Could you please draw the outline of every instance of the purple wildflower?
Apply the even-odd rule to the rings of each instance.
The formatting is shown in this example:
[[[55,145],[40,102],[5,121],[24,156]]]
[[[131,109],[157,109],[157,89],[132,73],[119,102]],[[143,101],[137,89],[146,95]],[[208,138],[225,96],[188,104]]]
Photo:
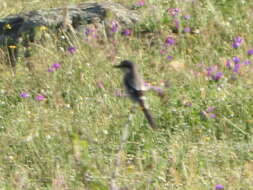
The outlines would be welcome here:
[[[234,63],[236,64],[240,63],[240,58],[236,56],[234,56],[233,59]]]
[[[215,66],[209,67],[206,69],[207,73],[207,76],[212,78],[212,80],[217,81],[219,81],[223,76],[222,72],[218,72],[217,69],[218,69],[216,65]]]
[[[212,66],[214,67],[209,67],[205,70],[207,70],[207,75],[208,77],[212,76],[215,71],[217,71],[217,66]]]
[[[159,87],[159,88],[154,89],[156,92],[158,96],[163,97],[165,96],[164,90],[163,89]]]
[[[234,43],[233,41],[232,47],[236,49],[236,48],[240,47],[243,41],[243,38],[238,36],[239,37],[235,37],[234,39]]]
[[[216,72],[212,77],[213,80],[215,81],[219,81],[223,76],[222,72]]]
[[[51,67],[51,68],[56,70],[60,68],[61,66],[61,64],[59,62],[55,62]]]
[[[31,96],[27,93],[25,91],[24,93],[23,91],[20,95],[21,98],[27,98]]]
[[[91,36],[95,38],[98,37],[96,35],[96,31],[98,31],[94,28],[86,28],[85,33],[86,36]]]
[[[213,72],[212,67],[208,67],[210,68],[207,68],[207,76],[210,77],[211,76]]]
[[[192,102],[188,102],[190,101],[184,103],[184,105],[188,107],[191,107],[192,106]]]
[[[172,16],[173,16],[173,17],[178,15],[180,13],[180,9],[178,8],[171,8],[167,9],[168,13]]]
[[[46,97],[40,94],[38,95],[34,98],[38,101],[43,101],[45,98]]]
[[[191,32],[191,28],[189,27],[185,27],[184,30],[185,33],[187,33]]]
[[[180,28],[180,21],[177,19],[175,19],[174,22],[175,24],[175,28],[178,29]]]
[[[247,60],[245,62],[244,60],[244,65],[250,65],[251,63],[251,61]]]
[[[122,35],[129,36],[132,34],[132,30],[130,29],[126,29],[122,31]]]
[[[224,186],[220,184],[217,184],[215,187],[216,190],[219,190],[224,189]]]
[[[145,5],[145,1],[144,0],[140,0],[135,4],[139,7],[141,7]]]
[[[241,65],[239,64],[241,63],[237,63],[234,65],[233,72],[238,73]]]
[[[234,42],[242,43],[243,42],[243,38],[239,36],[238,36],[234,38]]]
[[[191,15],[185,15],[183,16],[185,20],[189,20],[191,17]]]
[[[92,30],[90,28],[86,28],[85,31],[85,35],[88,36],[92,33]]]
[[[55,70],[53,68],[49,68],[48,71],[49,72],[53,72]]]
[[[164,89],[162,87],[158,86],[154,86],[147,82],[144,83],[145,89],[146,90],[147,90],[151,89],[155,91],[160,97],[163,97],[164,95]]]
[[[61,64],[58,62],[53,63],[52,65],[48,70],[48,72],[53,72],[61,67]]]
[[[85,30],[85,34],[87,37],[92,36],[90,37],[97,38],[98,37],[96,32],[98,31],[94,28],[86,28]]]
[[[67,50],[70,54],[74,54],[76,51],[76,47],[72,46],[70,46]]]
[[[115,21],[113,21],[111,27],[111,31],[113,32],[117,32],[118,28],[118,23]]]
[[[163,93],[163,89],[161,87],[157,86],[151,86],[152,89],[158,93]]]
[[[168,46],[173,46],[176,42],[175,38],[171,37],[167,37],[165,41],[165,44]]]
[[[241,44],[237,42],[234,42],[232,45],[233,48],[238,49],[236,48],[240,47]]]
[[[149,82],[145,82],[144,80],[144,85],[147,89],[151,88],[151,84]]]
[[[248,52],[249,57],[251,55],[253,55],[253,49],[249,49]]]
[[[229,61],[228,59],[226,62],[226,66],[229,70],[230,69],[232,68],[231,63],[230,59]]]
[[[208,113],[205,111],[201,111],[201,115],[205,117],[206,119],[208,117]]]
[[[216,116],[213,112],[215,108],[211,106],[207,108],[207,110],[201,112],[201,115],[205,117],[206,118],[216,118]]]
[[[173,59],[173,56],[167,56],[167,60],[170,61]]]

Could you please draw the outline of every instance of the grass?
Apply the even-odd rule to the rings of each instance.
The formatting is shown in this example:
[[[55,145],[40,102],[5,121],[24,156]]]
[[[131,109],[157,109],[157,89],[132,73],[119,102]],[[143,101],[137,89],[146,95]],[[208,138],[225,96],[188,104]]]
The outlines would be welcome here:
[[[0,147],[0,189],[77,189],[104,190],[111,189],[114,182],[121,190],[134,189],[212,190],[219,183],[229,190],[252,189],[253,152],[252,131],[253,122],[252,75],[252,65],[242,64],[246,60],[253,61],[251,56],[247,56],[247,51],[252,48],[252,2],[239,0],[207,1],[153,1],[149,0],[138,11],[145,16],[145,20],[135,28],[132,36],[123,36],[119,33],[115,34],[114,42],[100,34],[99,41],[89,36],[89,42],[82,40],[70,40],[77,51],[73,54],[58,49],[58,39],[53,35],[48,36],[47,43],[32,43],[33,55],[29,61],[35,66],[32,72],[27,67],[25,58],[20,57],[15,72],[5,64],[0,64]],[[134,113],[129,113],[133,103],[123,95],[122,74],[111,67],[124,59],[130,59],[138,64],[146,80],[153,85],[162,87],[166,96],[159,98],[155,92],[147,92],[149,104],[159,126],[157,130],[150,129],[141,111],[137,108]],[[70,3],[68,1],[21,1],[13,4],[14,1],[3,0],[4,10],[0,13],[1,17],[24,10],[55,7]],[[180,28],[191,26],[193,33],[171,33],[174,26],[173,17],[166,12],[167,8],[180,8],[180,15],[190,14],[191,18],[187,21],[180,16]],[[241,57],[240,72],[233,72],[234,64],[231,60],[231,70],[226,65],[226,60],[236,56]],[[176,39],[176,44],[164,49],[167,53],[161,54],[168,35]],[[239,35],[245,40],[237,50],[232,47],[233,39]],[[215,81],[206,71],[210,66],[213,70],[212,75],[222,71],[223,76]],[[60,62],[61,67],[53,72],[47,71],[54,62]],[[135,1],[119,1],[125,5],[130,7]],[[35,99],[40,93],[46,98],[40,102]],[[29,94],[29,98],[20,98],[22,91]],[[138,31],[150,31],[145,35],[140,35]],[[173,56],[173,60],[166,59],[168,55]],[[74,3],[81,1],[70,1]]]

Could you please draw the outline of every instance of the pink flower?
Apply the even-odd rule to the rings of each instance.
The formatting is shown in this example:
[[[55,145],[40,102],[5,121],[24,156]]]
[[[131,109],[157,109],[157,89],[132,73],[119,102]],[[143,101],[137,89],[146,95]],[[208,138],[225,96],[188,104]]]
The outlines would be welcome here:
[[[185,33],[187,33],[191,32],[191,28],[189,27],[185,27],[184,30]]]
[[[48,71],[49,72],[53,72],[55,70],[53,68],[49,68]]]
[[[166,54],[166,50],[162,49],[161,51],[160,49],[160,54],[162,55]]]
[[[39,101],[43,101],[45,98],[45,96],[44,96],[40,94],[36,96],[35,99],[35,100]]]
[[[144,0],[140,0],[135,4],[139,7],[141,7],[145,5],[145,1]]]
[[[103,82],[97,82],[97,84],[100,89],[104,89],[105,88]]]
[[[178,8],[171,8],[167,9],[168,13],[172,16],[176,16],[180,13],[180,9]]]

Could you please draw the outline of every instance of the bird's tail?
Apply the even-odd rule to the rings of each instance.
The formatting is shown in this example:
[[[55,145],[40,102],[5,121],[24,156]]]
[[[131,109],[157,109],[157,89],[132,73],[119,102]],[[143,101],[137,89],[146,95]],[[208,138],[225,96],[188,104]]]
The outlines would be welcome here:
[[[144,114],[148,121],[150,126],[154,129],[157,128],[156,124],[151,113],[150,112],[147,108],[145,103],[143,99],[141,97],[140,101],[140,105],[144,113]]]

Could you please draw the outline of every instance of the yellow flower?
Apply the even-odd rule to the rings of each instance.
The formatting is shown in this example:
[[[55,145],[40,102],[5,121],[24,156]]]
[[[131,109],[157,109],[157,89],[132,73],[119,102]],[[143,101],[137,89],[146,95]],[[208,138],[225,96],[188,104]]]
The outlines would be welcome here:
[[[47,30],[47,27],[45,26],[40,26],[40,30],[43,31]]]
[[[12,28],[10,24],[5,24],[4,29],[9,30]]]
[[[14,49],[18,47],[14,45],[13,45],[11,45],[7,46],[11,49]]]
[[[206,136],[202,137],[203,140],[207,142],[208,140],[209,142],[210,138],[211,137]]]
[[[175,60],[171,61],[169,65],[174,69],[177,71],[182,71],[185,67],[185,61],[182,59],[178,59],[180,60]]]

